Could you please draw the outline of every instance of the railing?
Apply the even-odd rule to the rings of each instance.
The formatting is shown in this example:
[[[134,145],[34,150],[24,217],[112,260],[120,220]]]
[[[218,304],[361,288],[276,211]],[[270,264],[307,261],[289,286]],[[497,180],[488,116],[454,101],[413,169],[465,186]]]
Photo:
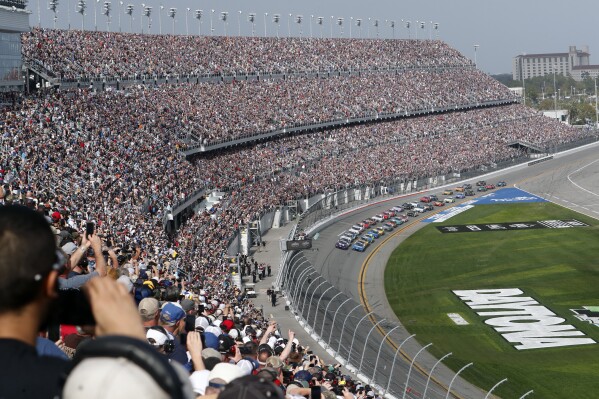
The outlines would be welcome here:
[[[270,131],[246,133],[233,138],[218,140],[205,144],[200,144],[186,149],[183,153],[186,157],[201,152],[206,152],[228,147],[230,147],[280,136],[332,127],[361,124],[374,121],[385,120],[389,120],[438,113],[450,112],[460,110],[489,107],[516,103],[516,99],[502,99],[475,103],[460,104],[441,107],[433,107],[424,109],[410,110],[403,110],[399,112],[391,113],[370,113],[359,117],[334,119],[310,123],[298,123],[282,128]]]
[[[25,9],[27,4],[27,0],[0,0],[0,6],[14,7],[18,9]]]

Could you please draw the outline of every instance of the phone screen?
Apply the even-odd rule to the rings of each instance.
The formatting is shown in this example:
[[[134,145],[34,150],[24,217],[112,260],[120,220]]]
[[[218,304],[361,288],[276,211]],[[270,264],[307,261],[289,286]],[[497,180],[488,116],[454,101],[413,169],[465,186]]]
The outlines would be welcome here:
[[[310,399],[320,399],[321,395],[321,387],[319,386],[312,386],[311,388]]]
[[[94,234],[95,228],[95,226],[93,222],[87,222],[86,225],[86,236],[90,236]]]

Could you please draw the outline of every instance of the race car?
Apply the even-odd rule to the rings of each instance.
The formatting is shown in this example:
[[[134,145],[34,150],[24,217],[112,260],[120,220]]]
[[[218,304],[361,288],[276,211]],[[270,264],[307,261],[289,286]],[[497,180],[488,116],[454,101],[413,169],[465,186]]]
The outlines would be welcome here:
[[[425,196],[420,198],[420,202],[427,203],[431,201],[431,198],[429,196]]]
[[[472,185],[468,183],[467,183],[462,186],[466,189],[472,189]]]
[[[487,190],[488,189],[484,186],[479,186],[477,189],[478,192],[486,192]]]
[[[433,204],[434,206],[439,207],[444,206],[445,204],[444,202],[438,201],[434,201]]]
[[[466,190],[464,194],[467,196],[474,196],[475,194],[473,190]]]
[[[445,196],[452,195],[453,195],[453,191],[451,190],[446,190],[441,194],[443,195],[447,195]]]
[[[405,203],[401,205],[404,210],[410,210],[414,208],[415,207],[411,204],[409,203]]]
[[[365,241],[369,243],[375,242],[374,241],[375,239],[376,238],[369,233],[363,234],[360,238],[361,241]]]
[[[396,226],[398,226],[404,223],[404,220],[398,217],[397,217],[390,219],[390,222],[392,222],[396,224]]]
[[[430,202],[431,201],[437,201],[438,199],[437,195],[433,194],[429,195]]]
[[[386,222],[380,227],[384,230],[388,232],[393,230],[394,226],[393,226],[390,221]]]
[[[385,230],[382,228],[377,228],[373,229],[373,231],[377,231],[379,234],[379,236],[381,236],[385,234]]]
[[[446,203],[455,203],[455,199],[453,198],[445,198],[444,201]]]
[[[348,241],[344,240],[339,240],[335,245],[335,247],[344,250],[346,250],[350,247],[350,243]]]
[[[371,226],[369,227],[376,225],[377,223],[377,221],[372,219],[373,218],[369,218],[364,221],[366,222]]]
[[[496,186],[499,187],[504,187],[506,186],[506,182],[504,181],[499,181]]]
[[[463,192],[465,191],[465,187],[463,186],[459,186],[455,188],[455,191],[458,192]]]
[[[365,229],[366,229],[370,228],[371,224],[366,220],[363,221],[357,224],[363,227]]]
[[[352,245],[352,250],[354,250],[360,252],[364,252],[368,245],[368,242],[365,242],[360,240],[358,241]]]
[[[379,233],[378,229],[373,229],[369,231],[365,234],[373,236],[376,239],[380,237],[380,233]]]
[[[389,216],[390,217],[388,218],[393,217],[397,214],[396,213],[393,209],[389,210],[383,213]]]
[[[488,184],[484,187],[488,190],[490,190],[495,189],[495,185],[491,184]]]
[[[465,194],[463,193],[458,193],[453,197],[456,199],[463,199],[465,198]]]
[[[486,185],[486,181],[482,180],[480,182],[479,180],[476,184],[476,186],[484,186]]]
[[[383,226],[385,225],[392,226],[390,227],[394,228],[398,226],[398,224],[396,220],[398,220],[397,218],[393,217],[394,218],[390,218],[387,222],[385,222]]]
[[[433,205],[429,204],[428,204],[421,206],[423,207],[425,211],[432,211],[434,209]]]
[[[410,217],[414,217],[418,216],[418,212],[414,211],[415,210],[411,210],[407,212],[406,215]]]

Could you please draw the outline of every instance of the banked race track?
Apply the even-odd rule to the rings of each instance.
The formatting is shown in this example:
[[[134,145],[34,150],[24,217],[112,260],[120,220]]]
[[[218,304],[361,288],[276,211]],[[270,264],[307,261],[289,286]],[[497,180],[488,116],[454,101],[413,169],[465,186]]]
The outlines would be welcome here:
[[[599,145],[593,144],[557,154],[552,159],[532,165],[523,164],[472,179],[404,196],[379,199],[375,203],[344,212],[319,230],[310,232],[314,236],[313,251],[304,251],[304,255],[319,273],[339,290],[349,297],[359,301],[367,312],[374,312],[379,317],[403,325],[409,332],[410,320],[400,320],[392,311],[385,294],[384,274],[387,263],[392,253],[407,237],[428,224],[423,221],[444,213],[466,201],[480,198],[487,193],[476,193],[476,197],[467,197],[414,218],[378,239],[363,253],[335,248],[335,244],[342,233],[358,222],[406,202],[417,202],[423,195],[440,193],[447,189],[452,189],[463,183],[471,183],[476,190],[475,184],[479,179],[495,184],[499,181],[505,181],[508,185],[502,190],[511,198],[530,194],[593,218],[599,218],[599,181],[596,177],[599,173]],[[451,397],[484,397],[489,386],[479,389],[458,377],[454,383]],[[436,388],[433,397],[444,397],[442,390],[447,388],[447,381],[453,378],[454,373],[442,364],[435,371]],[[436,359],[424,351],[416,363],[422,365],[420,371],[416,366],[411,378],[423,385],[428,376],[421,371],[429,370]],[[408,363],[412,360],[411,356],[427,343],[414,340],[407,343],[402,352]],[[365,335],[374,326],[372,318],[360,324],[360,335]],[[388,340],[384,343],[391,350],[396,350],[398,343]],[[378,342],[388,332],[378,327]],[[419,393],[409,392],[407,397],[419,397]],[[530,398],[538,397],[531,393]]]

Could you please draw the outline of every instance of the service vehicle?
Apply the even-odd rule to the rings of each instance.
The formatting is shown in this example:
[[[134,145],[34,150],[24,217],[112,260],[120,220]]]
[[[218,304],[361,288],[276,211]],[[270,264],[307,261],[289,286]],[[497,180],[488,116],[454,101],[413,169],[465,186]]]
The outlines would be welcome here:
[[[434,201],[433,204],[434,206],[439,207],[444,206],[445,204],[444,202],[438,201]]]
[[[368,243],[360,240],[361,241],[358,241],[352,245],[352,249],[359,252],[364,252],[366,249],[368,245]]]

